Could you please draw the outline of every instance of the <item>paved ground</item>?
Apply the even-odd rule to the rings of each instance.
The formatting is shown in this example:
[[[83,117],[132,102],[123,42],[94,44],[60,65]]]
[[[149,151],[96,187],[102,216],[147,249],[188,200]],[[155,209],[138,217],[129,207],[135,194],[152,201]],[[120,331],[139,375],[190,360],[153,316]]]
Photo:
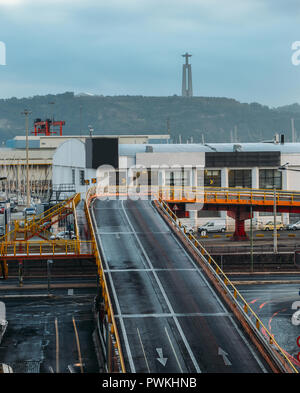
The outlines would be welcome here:
[[[269,370],[256,351],[239,328],[233,317],[221,302],[207,281],[203,273],[186,253],[180,243],[148,201],[112,201],[102,202],[95,200],[92,210],[97,224],[96,228],[100,245],[103,251],[103,260],[113,302],[127,370],[133,372],[264,372]]]
[[[96,290],[95,286],[90,287],[83,281],[79,287],[75,285],[74,280],[69,282],[68,288],[51,289],[51,298],[47,294],[47,282],[41,279],[27,282],[22,289],[18,289],[16,280],[0,281],[0,301],[4,301],[6,305],[8,327],[0,348],[0,362],[7,363],[13,367],[14,372],[38,372],[45,373],[54,372],[67,373],[71,371],[80,372],[80,359],[75,330],[77,331],[84,373],[99,372],[99,368],[92,337],[94,325],[92,306]],[[4,290],[4,286],[11,288]],[[42,284],[45,288],[40,288]]]
[[[279,345],[290,355],[290,359],[300,372],[300,364],[297,360],[296,357],[300,349],[297,344],[296,340],[300,335],[300,325],[296,326],[292,324],[292,315],[296,310],[291,309],[293,302],[300,301],[299,290],[300,292],[300,283],[296,284],[280,284],[280,279],[293,280],[297,277],[300,278],[299,275],[276,275],[272,274],[267,276],[257,275],[253,276],[241,275],[232,275],[231,278],[236,281],[238,280],[242,283],[236,287],[248,302],[253,310],[257,313],[266,327],[274,336]],[[262,284],[263,281],[272,279],[275,284]],[[261,284],[255,284],[255,280],[259,280]],[[243,279],[248,285],[242,284]]]

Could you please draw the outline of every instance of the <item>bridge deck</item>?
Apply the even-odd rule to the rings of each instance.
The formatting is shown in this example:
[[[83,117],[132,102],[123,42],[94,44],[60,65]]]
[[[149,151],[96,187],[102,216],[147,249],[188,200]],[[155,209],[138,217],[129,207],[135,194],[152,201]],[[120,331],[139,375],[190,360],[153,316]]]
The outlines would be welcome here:
[[[269,371],[268,367],[238,327],[234,318],[228,311],[218,297],[201,270],[188,255],[180,243],[153,207],[149,201],[100,201],[96,199],[91,206],[96,224],[95,228],[102,253],[104,268],[112,299],[114,311],[122,346],[127,372],[260,372]]]

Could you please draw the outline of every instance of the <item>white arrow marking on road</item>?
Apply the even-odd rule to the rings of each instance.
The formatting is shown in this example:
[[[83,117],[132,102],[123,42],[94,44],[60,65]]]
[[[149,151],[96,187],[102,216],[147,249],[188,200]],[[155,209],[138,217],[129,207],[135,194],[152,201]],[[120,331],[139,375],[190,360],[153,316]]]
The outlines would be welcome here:
[[[223,349],[219,347],[218,351],[218,355],[221,355],[223,358],[225,365],[228,366],[232,365],[232,364],[227,357],[228,355]]]
[[[156,348],[156,350],[159,356],[160,357],[156,359],[164,366],[166,365],[168,358],[164,358],[163,355],[163,353],[162,348]]]

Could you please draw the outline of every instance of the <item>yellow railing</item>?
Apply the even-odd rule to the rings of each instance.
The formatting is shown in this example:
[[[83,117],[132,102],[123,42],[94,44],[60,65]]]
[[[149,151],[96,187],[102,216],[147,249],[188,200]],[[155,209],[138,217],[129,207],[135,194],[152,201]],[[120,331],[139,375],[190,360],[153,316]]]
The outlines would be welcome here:
[[[69,203],[69,208],[75,210],[75,208],[80,201],[80,194],[78,193],[56,205],[42,213],[38,215],[34,216],[29,220],[16,220],[14,224],[15,228],[0,238],[0,242],[3,241],[8,241],[12,239],[16,240],[16,233],[21,230],[23,232],[28,232],[37,231],[42,223],[46,222],[52,217],[57,214],[58,214],[64,210]]]
[[[229,203],[239,202],[239,203],[272,204],[274,203],[274,190],[259,189],[227,188],[222,188],[186,186],[164,186],[150,185],[128,186],[97,186],[97,195],[100,197],[119,195],[150,196],[154,197],[158,195],[164,200],[173,201],[180,201],[180,200],[193,202],[208,203],[218,202],[220,200]],[[278,204],[290,205],[293,204],[300,205],[300,192],[276,190],[276,200]]]
[[[121,344],[114,315],[112,304],[105,276],[101,258],[100,253],[97,242],[92,221],[90,214],[89,207],[92,200],[95,195],[96,189],[95,185],[88,190],[86,197],[86,201],[85,206],[86,215],[91,234],[95,247],[95,254],[98,271],[99,281],[101,287],[104,300],[105,304],[105,311],[107,314],[108,320],[110,324],[110,333],[115,339],[117,349],[121,367],[121,371],[126,374],[125,364],[121,346]]]
[[[191,234],[187,234],[184,226],[183,231],[193,247],[198,253],[201,258],[211,270],[213,270],[215,276],[223,285],[226,289],[228,294],[234,299],[231,299],[242,307],[242,311],[249,317],[253,317],[255,322],[254,326],[257,331],[262,334],[268,338],[268,343],[276,347],[280,354],[288,364],[295,373],[298,373],[297,369],[294,366],[288,357],[265,326],[260,319],[247,302],[235,286],[230,280],[213,258],[207,251],[199,241]],[[165,211],[170,217],[173,222],[180,227],[182,227],[181,222],[169,207],[163,200],[159,199],[160,204]]]
[[[80,194],[76,194],[72,201],[72,204],[74,216],[75,230],[76,238],[79,239],[78,221],[77,220],[76,206],[77,206],[81,199],[81,198]]]
[[[33,257],[49,255],[54,256],[70,256],[93,255],[95,250],[95,246],[94,241],[66,240],[55,240],[51,241],[5,241],[0,244],[0,258],[24,257],[25,256],[35,258]]]

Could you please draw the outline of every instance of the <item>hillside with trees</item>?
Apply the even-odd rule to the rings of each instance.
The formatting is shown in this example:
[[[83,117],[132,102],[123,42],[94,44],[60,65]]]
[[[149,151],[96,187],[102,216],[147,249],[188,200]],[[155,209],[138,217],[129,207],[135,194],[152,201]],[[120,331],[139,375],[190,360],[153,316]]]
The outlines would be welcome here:
[[[71,135],[88,134],[88,126],[92,125],[95,134],[154,134],[170,132],[173,142],[178,142],[180,136],[183,143],[188,141],[199,142],[254,142],[272,139],[275,133],[284,133],[287,141],[291,141],[291,118],[294,118],[295,127],[300,137],[300,104],[295,104],[277,108],[273,108],[255,103],[241,103],[233,99],[214,97],[195,97],[187,98],[178,96],[162,97],[128,96],[105,96],[75,95],[72,91],[61,94],[19,98],[0,99],[0,141],[2,142],[17,135],[25,135],[25,118],[21,113],[25,108],[31,111],[29,122],[32,132],[34,119],[39,118],[43,119],[55,117],[56,120],[65,120],[64,134]]]

